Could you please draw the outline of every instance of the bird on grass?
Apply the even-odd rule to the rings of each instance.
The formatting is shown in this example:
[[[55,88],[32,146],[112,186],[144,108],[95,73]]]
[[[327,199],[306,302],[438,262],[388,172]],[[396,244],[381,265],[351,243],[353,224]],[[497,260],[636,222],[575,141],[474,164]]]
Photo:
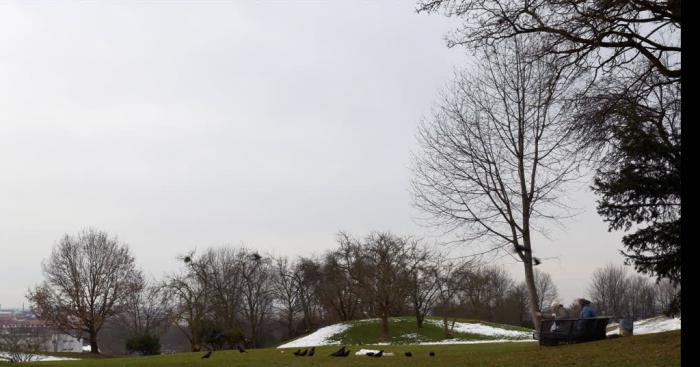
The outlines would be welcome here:
[[[212,350],[209,350],[206,354],[201,357],[202,359],[206,359],[210,358],[210,357],[212,354]]]
[[[367,351],[366,356],[373,357],[375,353],[373,352],[368,352]]]
[[[331,356],[336,357],[344,356],[345,351],[346,349],[344,345],[342,348],[335,352],[331,353]]]
[[[412,353],[409,351],[407,352],[406,352],[403,354],[407,357],[412,357]]]
[[[350,350],[348,350],[350,349],[346,350],[344,354],[343,353],[342,357],[348,357],[350,353]]]
[[[308,352],[308,349],[306,349],[300,353],[299,356],[306,356]]]
[[[383,352],[385,351],[381,350],[379,352],[374,354],[373,357],[381,357],[383,356]]]
[[[312,347],[308,354],[306,355],[309,356],[313,356],[315,353],[315,347]]]
[[[436,354],[432,351],[430,351],[429,354],[429,356],[434,357],[435,355]]]
[[[299,349],[293,353],[295,356],[299,356],[301,352],[301,349]]]
[[[246,352],[245,348],[241,345],[239,344],[238,343],[237,348],[240,353],[242,353]]]

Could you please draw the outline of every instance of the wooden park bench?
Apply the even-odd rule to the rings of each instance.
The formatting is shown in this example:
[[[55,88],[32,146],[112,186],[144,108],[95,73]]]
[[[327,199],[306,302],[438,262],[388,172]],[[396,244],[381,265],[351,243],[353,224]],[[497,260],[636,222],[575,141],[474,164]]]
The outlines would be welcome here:
[[[553,346],[561,344],[578,343],[606,339],[606,327],[612,318],[611,316],[598,316],[598,317],[579,319],[545,319],[541,321],[540,331],[534,333],[533,337],[538,340],[541,346]]]

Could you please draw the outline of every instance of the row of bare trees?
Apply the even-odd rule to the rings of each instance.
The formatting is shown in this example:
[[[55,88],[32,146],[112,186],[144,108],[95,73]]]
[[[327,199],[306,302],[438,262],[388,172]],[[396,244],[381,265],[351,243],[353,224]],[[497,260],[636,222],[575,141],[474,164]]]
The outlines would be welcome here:
[[[356,319],[375,318],[380,319],[380,335],[387,341],[390,337],[390,317],[415,315],[418,328],[423,326],[428,315],[441,317],[446,336],[451,336],[455,318],[462,317],[521,324],[526,323],[529,298],[526,286],[511,279],[503,269],[482,264],[473,259],[450,259],[414,238],[374,231],[361,239],[339,232],[336,247],[318,256],[290,258],[269,256],[245,247],[222,247],[190,252],[179,257],[181,269],[160,280],[147,280],[137,268],[127,246],[99,230],[89,229],[74,236],[66,235],[43,264],[46,280],[29,292],[28,296],[38,317],[69,334],[89,340],[94,353],[99,353],[98,336],[105,324],[117,325],[133,338],[158,338],[176,326],[189,343],[191,350],[231,348],[238,344],[254,347],[269,345],[280,340],[308,333],[323,325]],[[535,272],[542,302],[557,298],[556,290],[547,274]]]
[[[276,331],[284,330],[281,338],[289,338],[312,331],[320,326],[337,322],[368,318],[378,318],[381,338],[390,340],[390,317],[414,314],[418,327],[422,327],[428,315],[441,316],[446,336],[451,336],[456,317],[464,317],[521,324],[528,322],[528,294],[526,285],[515,281],[501,268],[481,264],[474,260],[449,259],[417,240],[388,233],[374,232],[360,239],[342,232],[337,237],[337,247],[318,257],[301,257],[294,259],[266,256],[245,248],[212,248],[199,255],[191,253],[181,258],[185,266],[181,273],[171,276],[162,285],[171,292],[176,322],[187,336],[194,351],[204,347],[221,349],[240,342],[252,347],[269,344]],[[547,273],[534,272],[544,303],[557,299],[556,289]]]
[[[593,275],[589,287],[589,293],[593,302],[602,314],[635,320],[648,318],[663,313],[669,314],[674,312],[673,302],[677,293],[677,289],[670,280],[665,279],[655,283],[648,277],[635,273],[630,272],[627,268],[621,265],[609,264],[596,270]]]

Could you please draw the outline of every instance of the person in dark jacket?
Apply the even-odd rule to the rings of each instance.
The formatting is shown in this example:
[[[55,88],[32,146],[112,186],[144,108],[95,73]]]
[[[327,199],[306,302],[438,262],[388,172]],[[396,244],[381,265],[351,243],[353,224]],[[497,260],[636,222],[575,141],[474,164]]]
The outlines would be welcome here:
[[[593,309],[590,301],[583,298],[578,298],[576,301],[580,307],[579,319],[576,325],[577,332],[582,333],[586,332],[587,326],[594,320],[585,320],[596,317],[596,313]]]
[[[583,319],[596,317],[596,313],[593,309],[590,301],[583,298],[580,298],[576,300],[581,308],[579,316],[580,319]]]

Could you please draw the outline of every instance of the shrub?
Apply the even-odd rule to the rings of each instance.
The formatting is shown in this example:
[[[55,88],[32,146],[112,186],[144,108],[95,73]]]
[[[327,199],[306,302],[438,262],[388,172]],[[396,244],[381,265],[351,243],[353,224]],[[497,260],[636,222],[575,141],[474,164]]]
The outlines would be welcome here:
[[[138,353],[142,355],[155,355],[160,354],[160,350],[161,346],[158,337],[150,334],[144,334],[140,335],[133,336],[127,339],[126,344],[126,348],[129,353]]]

